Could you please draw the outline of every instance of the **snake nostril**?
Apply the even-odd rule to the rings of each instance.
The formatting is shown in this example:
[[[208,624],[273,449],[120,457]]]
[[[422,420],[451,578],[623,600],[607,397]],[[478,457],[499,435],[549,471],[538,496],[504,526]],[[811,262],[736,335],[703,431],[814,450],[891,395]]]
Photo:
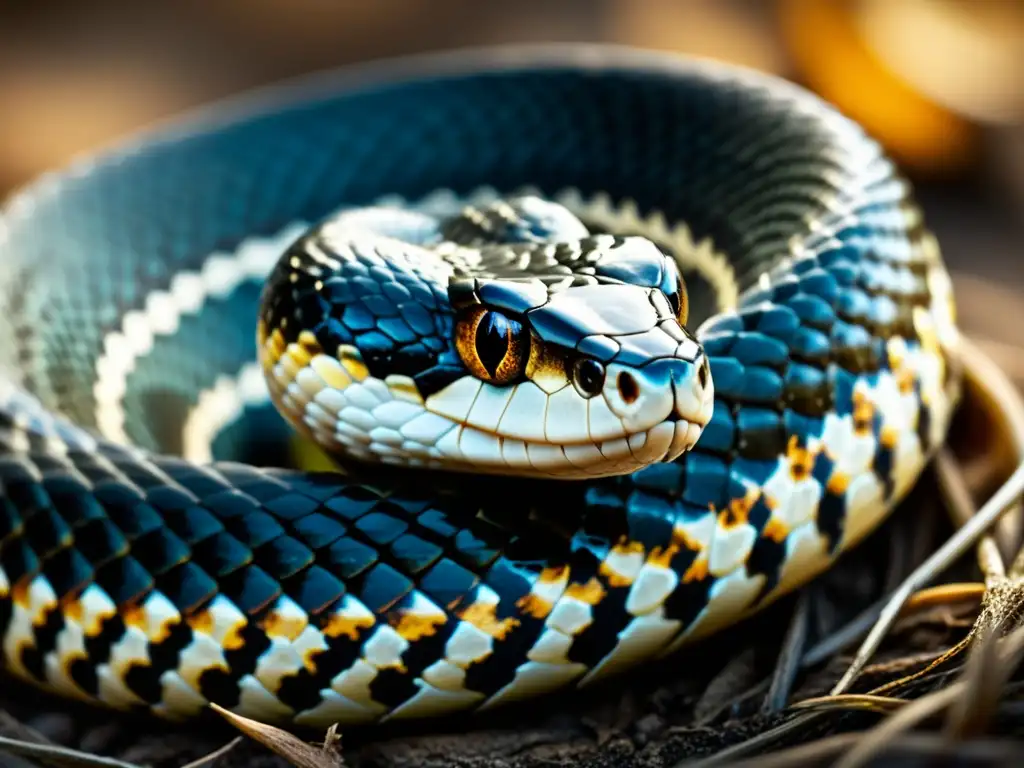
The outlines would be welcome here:
[[[707,359],[705,356],[698,371],[698,379],[701,389],[706,389],[709,377],[709,364]]]
[[[635,378],[627,372],[623,371],[618,375],[617,384],[620,395],[626,404],[631,404],[635,402],[639,395],[639,387]]]

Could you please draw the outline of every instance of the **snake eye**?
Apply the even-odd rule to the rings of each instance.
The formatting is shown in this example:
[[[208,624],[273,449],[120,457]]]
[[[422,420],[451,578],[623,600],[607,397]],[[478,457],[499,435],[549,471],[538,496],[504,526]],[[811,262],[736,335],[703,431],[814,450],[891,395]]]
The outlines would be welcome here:
[[[463,362],[475,376],[487,382],[500,385],[510,383],[523,375],[529,355],[529,331],[520,323],[499,312],[481,307],[474,307],[456,325],[456,345]]]
[[[679,289],[668,296],[669,302],[680,324],[684,326],[688,318],[688,297],[684,288],[680,285]]]
[[[573,382],[578,391],[585,397],[590,398],[601,392],[605,381],[605,368],[601,363],[591,358],[579,358],[573,366]]]

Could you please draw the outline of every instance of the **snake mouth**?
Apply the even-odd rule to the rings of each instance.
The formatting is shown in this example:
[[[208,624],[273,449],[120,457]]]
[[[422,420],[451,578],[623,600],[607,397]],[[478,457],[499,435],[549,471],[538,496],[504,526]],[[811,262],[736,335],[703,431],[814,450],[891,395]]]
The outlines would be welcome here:
[[[714,389],[710,376],[705,375],[689,381],[678,381],[672,377],[673,407],[664,422],[671,425],[674,431],[670,447],[661,461],[671,462],[676,460],[684,453],[694,447],[711,419],[714,407]],[[701,362],[702,369],[706,371],[706,363]]]
[[[664,462],[671,462],[677,460],[681,455],[695,447],[703,431],[703,425],[686,420],[673,414],[674,418],[670,418],[666,423],[671,424],[673,428],[672,440],[665,454],[659,461]]]
[[[466,425],[459,425],[451,432],[454,439],[441,441],[431,453],[437,463],[428,462],[436,468],[467,469],[502,474],[526,475],[558,479],[575,480],[631,473],[651,464],[674,461],[696,445],[703,431],[703,425],[675,415],[645,430],[600,440],[559,443],[543,441],[519,440]]]
[[[605,440],[562,444],[536,441],[520,441],[464,426],[459,429],[460,437],[450,448],[442,449],[442,462],[449,462],[452,469],[469,467],[478,470],[486,464],[486,471],[501,474],[529,475],[559,479],[575,480],[622,474],[636,471],[650,464],[674,461],[695,446],[703,430],[703,425],[681,418],[665,420],[646,430]],[[491,460],[485,458],[489,453]]]
[[[714,406],[714,388],[709,376],[694,376],[678,379],[673,375],[669,380],[671,391],[671,406],[663,421],[648,430],[648,434],[663,434],[670,437],[668,445],[661,457],[647,455],[643,457],[649,462],[672,462],[696,446],[699,439],[712,417]]]

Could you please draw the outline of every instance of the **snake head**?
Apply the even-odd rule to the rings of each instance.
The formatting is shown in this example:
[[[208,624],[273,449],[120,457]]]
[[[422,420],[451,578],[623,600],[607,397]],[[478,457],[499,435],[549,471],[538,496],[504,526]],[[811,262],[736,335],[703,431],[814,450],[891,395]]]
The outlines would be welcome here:
[[[628,473],[654,462],[673,460],[696,443],[713,410],[713,389],[708,363],[698,342],[686,328],[686,292],[674,261],[645,238],[585,234],[563,242],[484,243],[468,246],[429,243],[430,220],[371,209],[331,221],[304,236],[283,255],[264,288],[258,335],[260,358],[273,401],[289,421],[331,454],[394,465],[563,478],[581,478]],[[428,233],[419,245],[408,241],[408,232]]]
[[[594,266],[579,274],[510,279],[452,281],[448,292],[457,314],[453,332],[459,354],[470,374],[427,399],[427,407],[464,425],[460,447],[466,459],[475,463],[487,462],[517,473],[561,477],[592,477],[630,472],[657,461],[672,461],[694,445],[711,416],[714,400],[709,364],[698,342],[686,328],[686,291],[673,260],[646,239],[597,236],[585,239],[577,246]]]

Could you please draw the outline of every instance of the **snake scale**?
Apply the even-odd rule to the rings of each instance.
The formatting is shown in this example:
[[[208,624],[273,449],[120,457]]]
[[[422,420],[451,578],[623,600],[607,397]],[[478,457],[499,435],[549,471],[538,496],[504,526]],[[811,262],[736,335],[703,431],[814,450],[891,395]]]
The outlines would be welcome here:
[[[821,572],[876,525],[913,484],[945,433],[960,392],[953,302],[937,246],[890,159],[856,125],[795,85],[722,64],[614,49],[564,47],[435,56],[347,71],[299,88],[238,102],[144,134],[39,180],[11,200],[0,223],[0,636],[6,672],[70,698],[173,718],[198,716],[210,701],[258,720],[308,726],[366,723],[484,708],[601,679],[728,626]],[[294,449],[313,440],[339,461],[341,472],[294,463]]]

